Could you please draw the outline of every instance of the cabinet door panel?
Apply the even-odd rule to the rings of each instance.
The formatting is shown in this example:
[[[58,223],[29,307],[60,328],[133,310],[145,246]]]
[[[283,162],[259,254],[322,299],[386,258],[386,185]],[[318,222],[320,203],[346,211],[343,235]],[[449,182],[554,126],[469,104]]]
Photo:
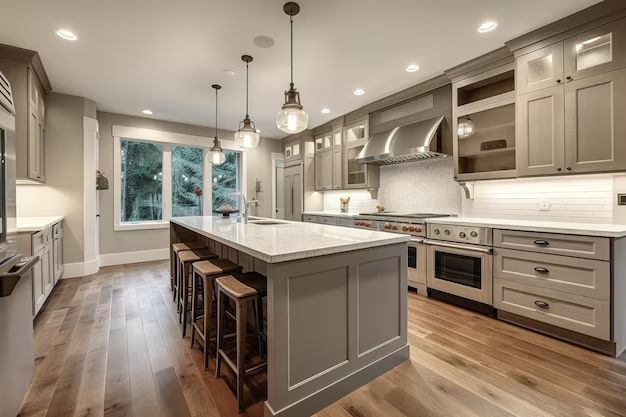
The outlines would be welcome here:
[[[578,172],[585,172],[619,170],[626,169],[626,94],[626,69],[616,71],[586,78],[568,83],[565,87],[565,151],[567,171]]]
[[[332,162],[333,154],[330,150],[321,154],[322,168],[322,189],[327,190],[332,189],[333,183],[333,160]]]
[[[332,189],[342,189],[342,157],[343,157],[341,148],[332,151]]]
[[[28,137],[28,177],[32,179],[38,179],[40,176],[40,170],[41,156],[39,151],[41,143],[41,132],[39,119],[37,113],[31,110],[29,114]]]
[[[367,164],[358,164],[355,159],[364,147],[364,145],[359,146],[354,146],[346,147],[344,155],[345,161],[343,165],[344,175],[343,183],[345,188],[363,188],[366,184],[366,176]]]
[[[626,19],[621,19],[584,33],[564,41],[564,56],[566,80],[573,79],[575,80],[615,70],[626,66]]]
[[[527,54],[517,58],[517,72],[516,76],[517,94],[522,94],[550,87],[558,84],[562,82],[563,74],[563,43],[560,42]]]
[[[38,262],[34,265],[32,270],[33,276],[33,317],[37,314],[41,308],[45,300],[45,287],[43,282],[42,263],[41,257]]]
[[[563,115],[563,86],[556,86],[517,97],[517,113],[516,133],[517,141],[517,168],[519,176],[531,175],[556,174],[563,171],[564,146]]]
[[[315,153],[315,164],[314,168],[315,180],[315,190],[319,191],[323,190],[323,164],[322,153]]]

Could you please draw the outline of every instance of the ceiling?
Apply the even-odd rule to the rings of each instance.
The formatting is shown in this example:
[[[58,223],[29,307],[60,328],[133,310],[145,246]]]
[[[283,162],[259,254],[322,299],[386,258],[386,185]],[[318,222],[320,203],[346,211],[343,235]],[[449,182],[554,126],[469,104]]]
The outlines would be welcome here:
[[[234,130],[245,113],[245,67],[239,56],[250,53],[255,59],[250,65],[250,114],[265,137],[279,138],[285,135],[275,127],[275,115],[283,101],[283,92],[289,84],[289,18],[282,11],[283,0],[131,0],[90,1],[86,0],[12,0],[2,5],[3,22],[0,28],[0,42],[39,51],[55,91],[87,97],[95,101],[99,110],[140,116],[146,107],[154,112],[152,118],[214,127],[214,94],[210,84],[221,83],[219,127]],[[593,0],[300,0],[301,11],[294,23],[295,57],[294,80],[313,127],[438,74],[444,70],[499,47],[506,41],[598,2]],[[270,49],[259,48],[251,41],[257,35],[268,35],[276,41]],[[496,20],[499,25],[493,32],[479,34],[476,29],[486,19]],[[55,35],[60,27],[77,33],[78,41],[68,42]],[[411,63],[418,63],[422,69],[412,74],[404,70]],[[367,93],[357,97],[351,93],[358,87]],[[225,75],[224,69],[234,69],[235,75]],[[331,114],[320,114],[323,107],[331,109]]]

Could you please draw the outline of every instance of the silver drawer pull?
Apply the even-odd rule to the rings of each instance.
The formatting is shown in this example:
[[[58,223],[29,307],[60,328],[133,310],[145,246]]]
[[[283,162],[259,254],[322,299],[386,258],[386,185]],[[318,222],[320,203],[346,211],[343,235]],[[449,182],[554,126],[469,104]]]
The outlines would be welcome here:
[[[542,246],[548,246],[550,243],[548,241],[542,240],[536,240],[533,242],[535,245]]]
[[[544,309],[549,309],[550,305],[546,302],[538,300],[537,300],[533,303],[538,307]]]
[[[549,273],[549,270],[547,268],[543,267],[536,267],[533,269],[537,272],[544,273]]]

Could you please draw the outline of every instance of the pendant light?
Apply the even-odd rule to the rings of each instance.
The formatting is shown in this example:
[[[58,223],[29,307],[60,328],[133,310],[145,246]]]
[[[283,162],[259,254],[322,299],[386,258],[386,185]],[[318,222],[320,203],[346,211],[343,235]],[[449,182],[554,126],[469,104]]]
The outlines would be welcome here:
[[[215,134],[213,144],[209,152],[210,154],[210,160],[212,164],[216,165],[220,165],[224,163],[226,158],[224,153],[221,147],[220,142],[218,138],[218,90],[221,89],[221,86],[216,84],[211,85],[215,90]]]
[[[457,130],[457,134],[458,138],[463,139],[468,138],[474,134],[475,130],[475,126],[473,121],[468,117],[463,117],[459,119]]]
[[[300,101],[300,96],[298,91],[294,88],[293,77],[293,17],[299,13],[300,8],[298,4],[294,2],[286,2],[283,7],[284,12],[290,16],[291,34],[291,78],[289,90],[284,92],[285,102],[276,117],[277,127],[284,132],[291,134],[298,133],[304,130],[308,127],[308,115],[303,111],[303,107]]]
[[[239,129],[234,136],[236,142],[240,147],[248,149],[250,148],[254,148],[258,145],[260,138],[255,126],[254,122],[250,120],[248,112],[248,87],[249,83],[248,78],[248,64],[253,61],[253,57],[249,55],[244,55],[240,58],[246,63],[246,111],[245,118],[240,122]]]

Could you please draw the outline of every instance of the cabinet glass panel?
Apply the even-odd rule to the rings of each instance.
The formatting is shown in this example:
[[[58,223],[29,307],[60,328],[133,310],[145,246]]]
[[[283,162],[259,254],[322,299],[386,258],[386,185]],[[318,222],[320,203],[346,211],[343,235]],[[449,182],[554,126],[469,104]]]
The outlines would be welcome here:
[[[365,176],[366,164],[358,164],[355,159],[364,147],[365,146],[358,146],[346,149],[347,169],[347,185],[365,184]]]
[[[286,146],[284,154],[285,154],[285,158],[291,158],[292,156],[292,150],[291,146]]]
[[[553,78],[554,74],[553,55],[549,54],[528,62],[527,66],[528,70],[527,80],[528,84],[534,84],[543,81],[549,80]]]
[[[331,139],[331,135],[327,135],[323,137],[324,141],[324,149],[329,149],[332,145]]]
[[[323,138],[320,137],[315,139],[315,150],[318,151],[322,150],[323,148]]]
[[[340,146],[341,146],[342,143],[341,138],[341,133],[342,132],[338,131],[334,133],[333,138],[333,144],[335,147]]]
[[[576,44],[575,50],[576,58],[576,70],[579,71],[607,63],[612,61],[612,53],[613,45],[611,32],[598,36],[594,36],[581,42]]]
[[[362,125],[355,126],[347,129],[346,132],[346,142],[349,143],[358,142],[358,141],[366,139],[365,134],[365,124],[360,124]]]
[[[296,157],[300,156],[300,145],[301,144],[297,143],[293,145],[292,149],[293,155],[291,156]]]

